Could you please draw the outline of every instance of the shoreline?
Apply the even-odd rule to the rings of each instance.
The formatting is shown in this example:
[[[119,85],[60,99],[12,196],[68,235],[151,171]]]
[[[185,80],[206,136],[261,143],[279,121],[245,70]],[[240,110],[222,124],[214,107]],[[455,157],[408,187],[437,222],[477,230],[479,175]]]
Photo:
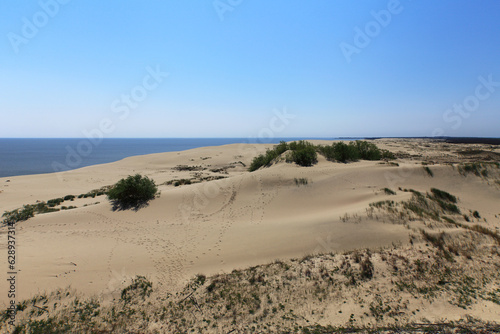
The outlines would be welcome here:
[[[470,155],[456,154],[470,147],[462,143],[452,147],[445,143],[427,140],[384,139],[373,141],[379,148],[391,150],[398,158],[394,160],[360,161],[348,163],[331,162],[319,154],[317,164],[311,167],[303,167],[278,159],[269,166],[252,172],[247,169],[253,158],[275,144],[232,144],[128,157],[116,162],[84,167],[66,172],[12,177],[10,182],[0,182],[1,211],[69,195],[77,195],[112,184],[122,178],[137,173],[152,178],[159,186],[160,196],[138,211],[113,211],[110,203],[103,197],[76,198],[62,203],[76,208],[38,215],[16,225],[16,239],[19,249],[19,301],[70,286],[83,296],[96,296],[105,300],[119,300],[121,291],[138,275],[148,277],[158,295],[177,294],[198,274],[215,278],[233,273],[265,268],[279,258],[294,268],[302,268],[291,259],[310,258],[311,273],[315,273],[326,258],[313,254],[335,254],[335,266],[340,266],[345,256],[356,250],[373,251],[377,282],[387,285],[385,264],[381,254],[403,254],[416,260],[420,249],[432,254],[432,242],[422,240],[421,228],[433,234],[444,232],[451,238],[462,230],[441,218],[439,222],[429,218],[421,219],[406,212],[393,218],[378,206],[393,202],[398,211],[417,191],[425,197],[434,187],[459,197],[458,208],[473,221],[466,223],[461,215],[444,215],[459,224],[479,224],[493,232],[500,224],[495,204],[500,200],[500,176],[495,163],[480,165],[489,173],[462,175],[459,166],[474,160],[487,146],[477,145]],[[175,185],[169,181],[192,179],[192,184]],[[0,282],[0,291],[7,291],[6,282]],[[295,275],[301,279],[307,275],[299,270]],[[0,296],[0,304],[8,303],[5,295]],[[350,313],[358,313],[357,306],[352,306]],[[316,144],[333,141],[310,140]],[[481,218],[472,218],[475,209]],[[353,261],[351,267],[355,269],[360,265]],[[457,315],[465,313],[456,308]]]
[[[283,138],[278,138],[272,139],[269,143],[257,141],[263,141],[256,138],[256,142],[252,142],[247,138],[104,138],[108,140],[189,140],[245,140],[245,142],[224,143],[219,145],[212,145],[196,146],[191,148],[179,150],[171,150],[158,152],[133,154],[122,157],[115,160],[109,161],[90,163],[80,167],[70,168],[67,164],[63,164],[59,161],[54,160],[53,162],[70,169],[56,171],[53,166],[51,171],[20,174],[0,176],[0,179],[18,176],[26,176],[33,175],[50,174],[75,170],[82,168],[118,162],[126,158],[173,152],[180,152],[188,150],[206,147],[211,147],[238,144],[261,145],[259,144],[274,145],[278,144],[280,140],[284,140],[288,142],[297,140],[318,141],[328,142],[337,141],[344,141],[367,140],[371,141],[380,140],[418,140],[443,141],[452,144],[481,144],[500,145],[500,138],[486,137],[367,137],[363,138],[359,137],[339,137],[335,138]],[[36,140],[40,139],[45,140],[70,140],[79,141],[84,140],[89,141],[89,138],[0,138],[0,140]]]

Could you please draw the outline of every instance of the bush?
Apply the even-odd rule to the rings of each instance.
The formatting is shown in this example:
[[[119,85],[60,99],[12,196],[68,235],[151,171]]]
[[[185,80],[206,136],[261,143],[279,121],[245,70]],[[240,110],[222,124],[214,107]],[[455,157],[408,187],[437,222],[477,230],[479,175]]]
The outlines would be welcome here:
[[[158,189],[154,181],[145,176],[144,177],[137,173],[135,176],[129,176],[125,179],[122,179],[115,184],[108,192],[108,199],[114,202],[115,209],[118,208],[124,209],[133,208],[137,209],[146,204],[156,196]]]
[[[52,199],[47,201],[47,205],[50,207],[54,207],[58,205],[63,202],[64,202],[64,199],[62,198],[55,198],[57,199]]]
[[[272,161],[288,150],[292,151],[287,159],[288,162],[294,162],[301,166],[310,166],[317,163],[317,158],[316,147],[312,144],[306,141],[300,140],[302,141],[294,142],[287,144],[286,142],[282,141],[271,150],[268,149],[265,154],[262,154],[254,158],[249,168],[250,173],[251,172],[265,166],[269,166]]]
[[[442,209],[446,212],[458,214],[460,214],[460,210],[455,204],[449,203],[446,202],[437,198],[434,198],[434,199]]]
[[[383,191],[384,189],[385,194],[390,195],[396,195],[396,192],[388,188],[384,188]]]
[[[21,221],[25,221],[34,216],[34,207],[30,205],[24,205],[23,208],[5,212],[1,217],[5,217],[3,221],[3,223],[9,224],[13,224]]]
[[[287,162],[294,162],[301,166],[310,166],[317,163],[317,151],[330,161],[337,161],[341,162],[356,161],[360,159],[369,160],[394,159],[395,157],[392,153],[386,150],[380,150],[375,144],[365,141],[357,141],[347,144],[344,142],[338,142],[328,146],[316,146],[309,142],[303,140],[292,142],[288,144],[283,141],[271,150],[267,150],[265,154],[262,154],[254,158],[248,170],[253,171],[265,166],[269,166],[272,161],[288,150],[292,151],[287,156]]]
[[[396,156],[391,152],[387,150],[381,150],[382,158],[383,159],[396,159]]]
[[[360,158],[364,160],[380,160],[382,156],[382,154],[375,144],[364,141],[356,141],[353,143],[351,143],[357,151]]]
[[[265,154],[262,154],[254,158],[249,168],[250,172],[254,171],[264,166],[268,166],[273,160],[289,149],[289,147],[287,143],[281,140],[280,144],[277,145],[271,150],[268,149]]]
[[[177,187],[181,185],[188,185],[192,184],[192,183],[191,179],[182,179],[178,180],[173,182],[173,183],[175,187]]]
[[[359,159],[360,155],[357,149],[356,150],[356,145],[350,144],[348,145],[343,142],[337,142],[339,143],[333,144],[333,148],[334,156],[335,160],[346,163],[346,162],[351,161],[356,161]]]
[[[309,146],[308,146],[292,151],[291,157],[292,161],[301,166],[306,167],[311,166],[317,163],[317,154],[315,149],[313,145]]]

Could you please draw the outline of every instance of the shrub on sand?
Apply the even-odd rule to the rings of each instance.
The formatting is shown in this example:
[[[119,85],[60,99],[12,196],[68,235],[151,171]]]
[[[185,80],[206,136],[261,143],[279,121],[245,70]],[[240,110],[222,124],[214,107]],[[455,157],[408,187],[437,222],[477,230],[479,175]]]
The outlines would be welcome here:
[[[114,209],[126,209],[131,208],[138,209],[156,196],[158,189],[154,181],[145,176],[141,176],[139,173],[134,176],[129,176],[125,179],[122,179],[115,184],[107,193],[108,198],[114,203]]]

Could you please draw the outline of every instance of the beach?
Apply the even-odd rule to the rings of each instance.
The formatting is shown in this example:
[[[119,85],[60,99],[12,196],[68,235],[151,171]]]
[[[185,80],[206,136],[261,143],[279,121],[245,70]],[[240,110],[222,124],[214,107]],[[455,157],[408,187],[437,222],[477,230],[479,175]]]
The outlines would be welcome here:
[[[422,139],[378,139],[373,142],[379,147],[393,152],[397,158],[391,161],[360,161],[348,163],[331,162],[318,154],[318,163],[311,167],[304,167],[281,161],[253,172],[247,170],[254,157],[273,147],[269,144],[235,144],[131,157],[116,162],[57,173],[0,178],[0,211],[10,211],[28,204],[74,195],[75,199],[65,201],[56,207],[71,206],[75,208],[38,215],[15,226],[17,263],[17,301],[61,289],[71,289],[85,296],[95,296],[105,304],[119,298],[124,288],[139,274],[152,282],[155,291],[171,294],[181,292],[195,275],[213,276],[264,264],[324,254],[346,254],[356,250],[413,249],[414,244],[425,248],[425,240],[421,241],[419,229],[426,228],[433,232],[448,231],[453,235],[458,229],[434,223],[409,219],[404,223],[398,222],[388,213],[373,208],[373,203],[389,201],[402,202],[412,199],[412,189],[425,194],[436,187],[459,198],[458,206],[462,213],[477,210],[480,214],[480,224],[492,231],[498,231],[500,224],[498,167],[488,167],[488,177],[461,174],[458,166],[487,153],[490,158],[500,156],[500,148],[486,144],[453,144]],[[105,195],[78,198],[78,196],[112,185],[120,179],[137,173],[150,177],[159,185],[160,194],[145,207],[138,210],[113,210]],[[464,309],[449,306],[426,311],[425,317],[434,320],[444,318],[457,320],[469,313],[491,322],[500,309],[495,303],[479,301],[475,307]],[[337,318],[327,317],[333,323],[342,323],[350,313]],[[0,291],[8,291],[8,281],[0,280]],[[1,293],[0,301],[4,305],[9,305],[7,294]],[[2,268],[7,268],[7,255],[1,257]],[[332,141],[310,141],[316,144],[330,145]],[[4,226],[0,232],[5,240],[7,231]],[[467,150],[475,150],[472,154],[460,154]],[[484,261],[498,262],[498,257]],[[190,180],[190,184],[182,184],[181,180]],[[432,171],[431,177],[425,167]]]

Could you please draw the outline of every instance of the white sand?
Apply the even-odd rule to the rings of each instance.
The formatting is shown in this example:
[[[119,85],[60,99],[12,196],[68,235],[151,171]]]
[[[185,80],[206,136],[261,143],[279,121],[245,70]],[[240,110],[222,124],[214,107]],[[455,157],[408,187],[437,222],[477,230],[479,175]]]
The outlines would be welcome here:
[[[118,162],[83,168],[62,173],[0,178],[0,212],[70,194],[77,195],[114,183],[121,178],[137,173],[149,176],[159,184],[172,179],[190,178],[195,172],[173,170],[176,165],[205,166],[204,175],[223,175],[226,179],[182,186],[160,185],[161,196],[139,211],[113,211],[105,196],[75,200],[61,205],[76,205],[78,209],[38,215],[17,225],[18,300],[28,298],[36,293],[71,286],[85,293],[114,295],[136,275],[144,275],[166,291],[174,291],[196,273],[210,274],[260,264],[279,258],[291,258],[313,253],[383,246],[408,242],[408,231],[405,227],[367,218],[365,211],[369,203],[386,199],[397,200],[409,198],[409,193],[398,192],[396,196],[385,195],[381,189],[386,187],[396,190],[398,186],[425,191],[437,187],[459,196],[464,206],[477,208],[487,220],[499,213],[500,192],[494,187],[485,187],[480,178],[461,176],[449,166],[439,165],[431,166],[435,174],[434,179],[426,175],[419,161],[409,159],[399,160],[400,167],[365,161],[348,164],[331,163],[320,157],[318,165],[308,168],[282,163],[249,174],[240,162],[249,165],[253,157],[272,145],[228,145],[128,158]],[[391,141],[379,142],[394,151],[404,150],[405,142]],[[5,227],[1,232],[3,254],[0,261],[2,268],[7,268]],[[227,170],[229,174],[213,173],[209,169],[235,165]],[[307,186],[296,186],[294,178],[308,178]],[[0,293],[0,303],[8,303],[7,293]],[[0,291],[7,291],[7,283],[4,278],[0,283]],[[346,214],[352,218],[346,223],[341,220]],[[354,224],[356,215],[362,219]]]

